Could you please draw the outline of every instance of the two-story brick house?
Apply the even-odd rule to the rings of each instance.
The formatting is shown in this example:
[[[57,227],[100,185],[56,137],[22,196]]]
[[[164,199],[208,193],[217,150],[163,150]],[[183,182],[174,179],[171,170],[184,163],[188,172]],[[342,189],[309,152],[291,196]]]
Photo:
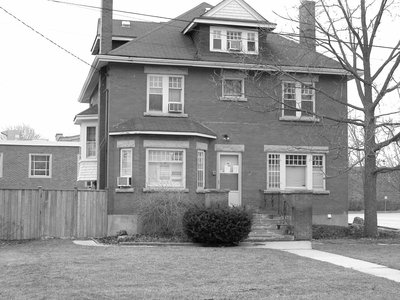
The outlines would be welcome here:
[[[91,49],[95,58],[78,101],[90,104],[90,112],[96,111],[97,171],[97,187],[109,189],[109,213],[111,217],[121,215],[136,215],[139,201],[145,201],[147,193],[178,189],[191,198],[201,201],[208,190],[229,190],[230,205],[251,207],[257,210],[267,209],[266,204],[272,197],[295,192],[307,192],[313,196],[313,219],[314,223],[347,224],[347,175],[337,172],[347,167],[347,128],[328,119],[346,116],[347,87],[347,75],[338,63],[315,51],[315,27],[309,20],[313,18],[314,3],[306,0],[300,7],[300,44],[273,32],[277,25],[268,21],[242,0],[225,0],[215,6],[202,3],[169,22],[158,23],[112,20],[112,1],[104,0],[96,41]]]

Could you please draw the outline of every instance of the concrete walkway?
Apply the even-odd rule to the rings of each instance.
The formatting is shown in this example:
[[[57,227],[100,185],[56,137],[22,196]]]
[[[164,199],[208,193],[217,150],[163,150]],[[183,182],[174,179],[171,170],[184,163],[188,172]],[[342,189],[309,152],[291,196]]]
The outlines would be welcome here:
[[[273,249],[285,251],[297,255],[325,262],[359,271],[367,274],[392,280],[400,283],[400,270],[389,268],[385,266],[368,262],[339,255],[312,249],[310,241],[295,241],[293,242],[272,242],[257,246],[261,248]]]

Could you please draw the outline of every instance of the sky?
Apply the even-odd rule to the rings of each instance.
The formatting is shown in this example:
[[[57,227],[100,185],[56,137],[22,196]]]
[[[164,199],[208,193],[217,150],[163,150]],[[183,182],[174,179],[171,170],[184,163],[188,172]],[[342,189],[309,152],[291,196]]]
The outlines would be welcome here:
[[[89,53],[95,37],[97,20],[100,16],[100,9],[85,8],[56,2],[49,0],[0,0],[0,53],[1,57],[0,86],[1,91],[0,102],[0,131],[14,125],[26,124],[32,127],[45,139],[54,140],[56,132],[66,135],[79,134],[79,127],[73,123],[74,116],[87,108],[89,104],[80,104],[77,100],[94,57]],[[173,18],[201,3],[203,0],[170,0],[166,1],[156,0],[139,1],[131,0],[114,0],[114,10],[120,10]],[[292,32],[296,30],[296,24],[289,24],[279,16],[289,16],[296,17],[298,13],[296,8],[301,0],[245,0],[251,6],[268,20],[277,24],[276,32]],[[77,56],[73,56],[47,40],[6,13],[2,9],[6,10],[58,45]],[[114,19],[145,20],[145,17],[131,14],[114,13]],[[101,0],[62,0],[68,2],[100,7]],[[209,5],[217,5],[220,0],[208,0]]]
[[[46,0],[0,0],[0,7],[6,10],[51,40],[75,55],[87,63],[85,63],[62,50],[0,9],[0,36],[2,40],[0,48],[1,61],[0,82],[1,93],[0,100],[0,132],[10,126],[21,124],[26,124],[32,127],[45,139],[54,140],[56,132],[66,135],[79,134],[79,126],[73,124],[74,116],[88,107],[88,104],[80,104],[77,100],[80,92],[89,70],[89,66],[95,58],[89,53],[95,37],[97,20],[100,16],[100,9],[91,9],[58,3]],[[156,0],[139,1],[131,0],[114,0],[114,9],[173,18],[201,3],[201,0],[170,0],[166,1]],[[269,1],[265,0],[247,0],[249,4],[271,22],[283,23],[273,11],[284,15],[286,10],[290,10],[299,2],[295,0]],[[145,20],[143,16],[124,14],[114,12],[114,19]],[[100,0],[65,0],[65,2],[76,3],[100,7]],[[209,0],[205,2],[213,5],[218,4],[220,0]]]

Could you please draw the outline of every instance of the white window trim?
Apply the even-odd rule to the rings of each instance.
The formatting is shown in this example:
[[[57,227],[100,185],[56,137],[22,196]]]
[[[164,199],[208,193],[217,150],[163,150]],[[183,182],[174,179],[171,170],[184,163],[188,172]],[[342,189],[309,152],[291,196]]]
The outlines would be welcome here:
[[[185,107],[184,94],[185,96],[185,80],[184,76],[180,75],[170,74],[169,75],[163,74],[156,74],[152,73],[147,75],[147,79],[146,98],[146,110],[145,115],[164,115],[179,116],[184,115]],[[177,77],[182,79],[182,96],[181,94],[182,100],[181,102],[182,106],[182,111],[178,112],[170,113],[168,108],[169,100],[169,77]],[[162,106],[162,111],[151,111],[149,107],[150,85],[150,76],[155,76],[162,77],[162,95],[163,99]],[[170,102],[173,103],[175,102]]]
[[[232,77],[223,77],[222,82],[222,95],[220,99],[220,100],[233,101],[247,101],[247,99],[245,96],[245,82],[244,78]],[[241,95],[240,97],[227,95],[224,94],[224,88],[226,79],[227,80],[236,80],[241,81]]]
[[[133,152],[131,148],[121,148],[120,151],[120,171],[119,173],[120,177],[131,177],[132,179],[133,165],[133,159],[132,152]],[[131,159],[130,163],[131,173],[130,175],[122,175],[122,171],[123,167],[122,165],[123,163],[122,159],[123,157],[122,153],[125,152],[129,152],[130,154]]]
[[[266,189],[269,191],[274,191],[297,190],[305,190],[326,191],[326,176],[324,176],[323,181],[323,189],[313,189],[313,181],[312,183],[313,175],[313,167],[312,163],[313,163],[312,159],[314,155],[323,156],[323,174],[327,175],[326,174],[326,158],[325,154],[319,153],[310,153],[292,152],[294,153],[289,152],[285,153],[273,152],[266,152]],[[306,187],[286,187],[286,155],[306,155],[307,159],[306,170]],[[280,188],[269,188],[269,169],[268,154],[279,155],[280,159]]]
[[[145,190],[157,190],[157,189],[161,190],[165,189],[170,190],[186,190],[186,150],[181,148],[146,148],[145,170]],[[183,186],[181,187],[169,187],[153,186],[149,185],[148,179],[149,171],[149,159],[148,161],[150,151],[182,151],[183,155],[182,156],[182,169]]]
[[[30,153],[29,156],[29,171],[28,176],[30,178],[51,178],[52,176],[52,154],[44,153]],[[31,175],[31,170],[32,172],[31,166],[32,160],[32,156],[49,156],[49,174],[48,176],[42,175]]]
[[[3,153],[0,152],[0,178],[4,177],[3,176],[3,155],[4,157]]]
[[[86,126],[85,127],[85,157],[88,159],[93,159],[93,160],[97,159],[97,126],[93,125],[88,125]],[[89,156],[88,155],[88,137],[87,132],[88,134],[88,128],[94,128],[95,132],[95,141],[94,139],[95,147],[95,155]]]
[[[197,190],[203,190],[205,187],[205,175],[206,157],[206,151],[204,150],[197,150],[197,154],[196,156],[197,160],[196,169],[196,186]],[[202,153],[203,165],[201,170],[199,167],[198,161],[199,157],[199,154]],[[201,178],[203,185],[201,186],[199,186],[199,182],[198,173],[200,171],[202,171],[202,178]]]
[[[281,104],[282,110],[281,117],[278,119],[282,120],[286,120],[291,121],[289,120],[308,121],[319,121],[319,119],[315,115],[311,116],[303,115],[304,112],[300,111],[296,111],[296,116],[288,116],[284,115],[285,108],[284,99],[284,85],[290,83],[295,84],[296,100],[295,98],[296,104],[296,108],[302,109],[301,108],[301,101],[302,103],[301,94],[301,88],[302,84],[309,85],[311,85],[313,89],[312,101],[313,103],[313,113],[317,112],[316,111],[315,90],[315,83],[313,82],[306,82],[292,81],[284,80],[286,81],[282,81],[282,86],[281,84],[282,92],[282,106]]]
[[[245,30],[235,27],[222,27],[210,26],[209,42],[210,46],[209,48],[211,52],[237,53],[253,54],[257,55],[259,51],[258,49],[259,47],[258,32],[257,30]],[[230,51],[227,47],[227,32],[229,31],[241,32],[241,41],[242,47],[241,51]],[[213,43],[214,31],[221,31],[221,49],[213,49]],[[248,33],[255,33],[255,51],[248,51],[247,46],[247,41]]]

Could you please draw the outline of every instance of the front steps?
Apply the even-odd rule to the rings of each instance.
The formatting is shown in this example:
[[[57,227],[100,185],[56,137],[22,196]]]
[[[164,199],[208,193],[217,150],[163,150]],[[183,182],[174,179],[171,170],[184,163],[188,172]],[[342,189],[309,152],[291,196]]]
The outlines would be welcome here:
[[[293,235],[285,234],[287,230],[287,226],[283,224],[281,217],[275,215],[264,213],[254,213],[253,216],[253,220],[252,229],[248,237],[245,241],[248,242],[274,241],[288,241],[294,239]]]

